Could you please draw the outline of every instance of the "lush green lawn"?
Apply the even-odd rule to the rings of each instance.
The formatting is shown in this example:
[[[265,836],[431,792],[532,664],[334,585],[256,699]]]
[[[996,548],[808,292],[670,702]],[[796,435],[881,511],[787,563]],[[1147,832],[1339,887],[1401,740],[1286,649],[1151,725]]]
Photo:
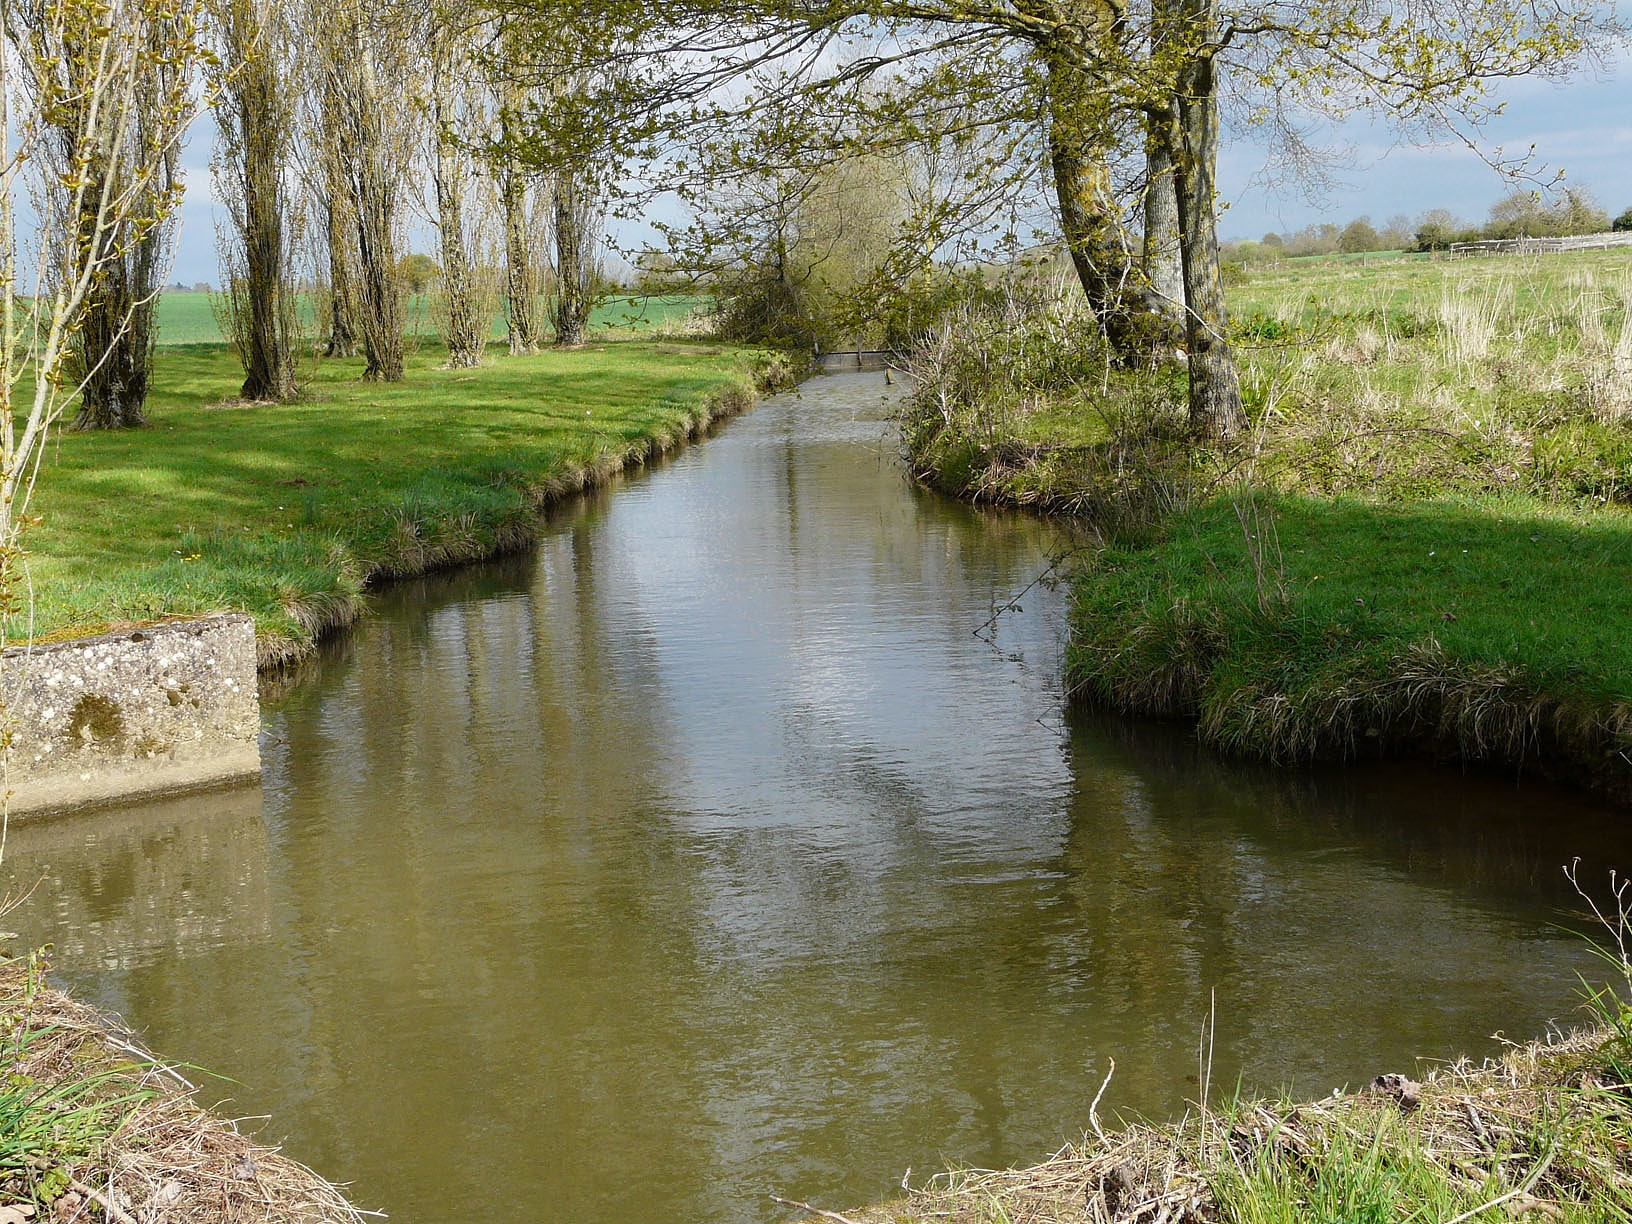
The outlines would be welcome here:
[[[520,358],[498,355],[473,372],[437,369],[441,354],[425,346],[411,360],[407,381],[393,385],[362,383],[360,361],[329,361],[307,370],[307,396],[286,406],[235,406],[231,401],[242,373],[223,345],[169,346],[160,352],[147,429],[107,434],[62,432],[50,441],[33,510],[44,521],[29,533],[36,633],[66,635],[120,622],[233,608],[254,613],[266,654],[307,645],[314,630],[352,619],[365,579],[480,556],[528,538],[541,500],[680,439],[724,398],[743,403],[766,356],[707,345],[626,341]]]
[[[590,327],[622,332],[674,329],[682,325],[692,310],[706,304],[706,299],[689,296],[621,297],[608,299],[595,309]],[[158,344],[166,346],[222,342],[223,336],[216,319],[214,299],[209,293],[168,291],[159,298],[157,314]],[[436,328],[429,301],[421,295],[409,297],[407,312],[409,334],[434,340]],[[506,335],[503,317],[496,314],[491,332],[496,340]]]

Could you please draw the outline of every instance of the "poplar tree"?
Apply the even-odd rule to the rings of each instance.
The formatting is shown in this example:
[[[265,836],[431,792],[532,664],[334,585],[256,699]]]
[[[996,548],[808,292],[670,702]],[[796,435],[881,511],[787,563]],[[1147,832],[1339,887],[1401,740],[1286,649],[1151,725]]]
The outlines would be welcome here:
[[[201,104],[196,72],[204,55],[196,11],[178,0],[39,0],[6,5],[0,59],[0,640],[8,636],[13,617],[27,606],[15,593],[22,574],[21,539],[47,433],[107,363],[122,357],[88,349],[80,323],[94,309],[98,331],[121,335],[138,319],[145,299],[130,293],[130,246],[143,235],[169,231],[180,204],[174,166],[177,146]],[[132,423],[129,398],[115,404],[118,423]],[[28,220],[26,239],[18,233],[19,213]],[[104,292],[109,279],[118,284],[117,296]]]
[[[319,133],[324,180],[332,192],[329,224],[339,250],[332,262],[336,301],[355,308],[353,317],[366,363],[365,380],[396,382],[404,378],[406,306],[398,272],[401,216],[412,154],[413,120],[402,24],[380,6],[351,5],[308,10],[305,35],[314,44],[321,119]],[[354,270],[348,301],[341,297],[340,269]]]
[[[291,60],[292,30],[284,7],[269,0],[211,0],[210,11],[216,54],[207,74],[217,96],[214,110],[219,134],[211,169],[228,221],[218,234],[228,332],[246,374],[240,394],[248,400],[286,400],[296,396],[295,346],[298,338],[297,291],[292,281],[293,234],[289,225],[290,199],[288,177],[296,112]]]
[[[198,59],[198,13],[189,0],[76,0],[14,0],[2,10],[8,44],[6,84],[21,93],[21,107],[35,129],[18,133],[42,168],[40,226],[56,240],[46,293],[68,291],[73,346],[61,349],[62,374],[80,390],[76,429],[113,429],[144,424],[153,360],[155,306],[169,266],[181,189],[178,171],[178,121],[193,111],[183,97]]]

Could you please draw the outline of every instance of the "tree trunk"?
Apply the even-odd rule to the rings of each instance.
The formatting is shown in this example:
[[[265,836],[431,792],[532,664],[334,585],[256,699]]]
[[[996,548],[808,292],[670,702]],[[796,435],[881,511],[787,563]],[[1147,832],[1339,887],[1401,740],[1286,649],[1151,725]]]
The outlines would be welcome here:
[[[1146,188],[1144,202],[1144,229],[1141,265],[1147,282],[1154,297],[1153,308],[1170,320],[1176,334],[1183,325],[1184,305],[1184,287],[1179,224],[1172,155],[1165,134],[1154,131],[1146,142]]]
[[[146,425],[145,409],[153,352],[152,324],[154,299],[150,289],[143,302],[123,260],[115,261],[84,306],[80,317],[76,371],[84,380],[80,406],[72,427],[81,430],[118,429]]]
[[[1130,261],[1112,199],[1103,138],[1083,101],[1084,89],[1078,72],[1053,56],[1048,64],[1049,150],[1063,234],[1086,299],[1116,355],[1123,360],[1138,359],[1131,350]]]
[[[479,364],[485,346],[488,319],[481,317],[476,280],[466,243],[464,205],[465,172],[451,141],[446,102],[440,91],[448,88],[446,72],[439,73],[434,85],[439,91],[434,101],[435,143],[433,182],[437,202],[442,270],[443,318],[449,368],[472,368]]]
[[[104,245],[112,254],[104,275],[95,283],[81,310],[72,371],[83,383],[74,429],[116,429],[143,425],[154,354],[154,315],[169,226],[157,221],[178,177],[179,152],[173,145],[159,154],[153,176],[140,191],[141,201],[126,224],[111,234],[103,232],[100,214],[107,176],[125,177],[129,166],[117,157],[91,160],[91,172],[100,179],[85,192],[78,227],[85,246]],[[160,119],[149,102],[162,88],[157,69],[144,83],[144,95],[135,99],[128,144],[136,150],[150,149],[154,140],[152,125]]]
[[[508,345],[512,356],[538,351],[542,329],[537,244],[530,230],[527,203],[527,180],[519,167],[512,163],[502,168],[500,189],[504,216],[505,253],[505,296]]]
[[[1216,224],[1216,170],[1218,123],[1216,67],[1212,58],[1213,12],[1211,0],[1182,0],[1180,9],[1196,50],[1180,67],[1168,131],[1173,158],[1186,308],[1186,330],[1189,367],[1189,416],[1192,429],[1200,437],[1224,439],[1237,434],[1244,426],[1245,416],[1235,361],[1227,339],[1228,318],[1220,265]]]
[[[1132,258],[1111,183],[1108,159],[1109,139],[1103,120],[1086,100],[1097,94],[1079,70],[1066,65],[1057,56],[1050,59],[1048,68],[1049,148],[1063,234],[1084,293],[1118,362],[1130,365],[1147,363],[1156,349],[1169,345],[1170,331]]]
[[[323,206],[329,277],[328,317],[321,321],[327,332],[324,352],[327,357],[348,358],[356,356],[359,332],[354,251],[356,247],[355,224],[346,172],[342,164],[342,141],[340,130],[344,118],[339,89],[339,72],[331,66],[324,74],[321,89],[321,130],[314,135],[321,159]]]
[[[339,149],[348,179],[349,201],[355,213],[358,261],[358,318],[366,363],[364,380],[389,382],[401,381],[405,371],[404,306],[396,249],[397,159],[402,151],[392,147],[392,133],[382,112],[384,106],[369,49],[359,37],[351,49],[351,62],[340,67],[343,117]]]
[[[566,169],[557,172],[554,182],[554,224],[557,252],[555,290],[551,313],[558,347],[582,345],[592,304],[590,282],[593,272],[587,247],[591,239],[588,212],[576,174]]]
[[[357,356],[357,336],[355,283],[350,254],[355,242],[342,201],[331,196],[325,209],[329,275],[329,294],[325,324],[327,331],[324,352],[326,356],[345,358]]]
[[[228,303],[234,311],[247,311],[247,318],[234,326],[242,340],[240,356],[246,373],[240,394],[247,400],[287,400],[297,393],[292,340],[296,325],[293,287],[287,282],[286,239],[283,223],[283,159],[287,144],[289,107],[280,95],[289,83],[280,77],[281,61],[262,47],[270,29],[253,4],[243,4],[228,11],[231,62],[223,77],[235,104],[231,115],[222,115],[222,155],[235,162],[219,173],[230,181],[231,212],[240,252],[239,259],[228,258],[229,271],[242,270],[242,292],[226,285]]]

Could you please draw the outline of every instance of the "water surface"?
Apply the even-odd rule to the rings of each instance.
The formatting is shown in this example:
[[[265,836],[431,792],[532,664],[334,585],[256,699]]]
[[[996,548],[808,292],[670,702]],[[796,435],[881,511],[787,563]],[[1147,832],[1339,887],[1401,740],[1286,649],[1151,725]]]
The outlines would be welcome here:
[[[1223,763],[1197,748],[1187,729],[1063,713],[1058,679],[1063,592],[1032,582],[1079,543],[1060,528],[1022,515],[977,512],[916,490],[902,479],[876,374],[825,378],[765,404],[679,459],[560,512],[536,552],[383,594],[376,617],[326,651],[320,668],[265,712],[263,788],[15,828],[7,868],[40,887],[13,923],[55,946],[61,980],[126,1016],[160,1051],[232,1078],[205,1088],[237,1115],[271,1115],[270,1136],[398,1221],[738,1222],[779,1218],[769,1192],[841,1208],[887,1195],[907,1171],[1035,1160],[1079,1133],[1112,1057],[1118,1068],[1102,1109],[1172,1115],[1199,1092],[1198,1036],[1216,1015],[1213,1081],[1319,1093],[1428,1060],[1491,1052],[1493,1031],[1526,1037],[1575,1008],[1574,973],[1593,964],[1570,925],[1560,863],[1582,854],[1590,875],[1628,859],[1622,818],[1574,796],[1425,767],[1285,772]]]

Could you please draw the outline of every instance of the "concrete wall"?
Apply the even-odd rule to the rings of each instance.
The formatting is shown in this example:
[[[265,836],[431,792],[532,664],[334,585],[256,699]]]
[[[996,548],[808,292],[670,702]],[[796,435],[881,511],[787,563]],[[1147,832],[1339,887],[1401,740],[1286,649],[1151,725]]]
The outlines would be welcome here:
[[[211,787],[259,775],[255,626],[248,615],[230,614],[194,621],[160,625],[50,645],[7,649],[0,658],[0,717],[12,736],[6,771],[12,814],[56,810]]]

